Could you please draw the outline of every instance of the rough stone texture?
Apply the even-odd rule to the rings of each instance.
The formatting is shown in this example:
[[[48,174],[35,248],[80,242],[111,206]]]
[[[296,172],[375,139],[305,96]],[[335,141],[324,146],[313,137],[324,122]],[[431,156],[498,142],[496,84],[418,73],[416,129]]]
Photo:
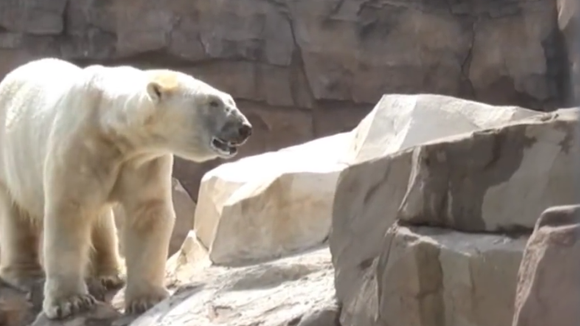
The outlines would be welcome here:
[[[0,77],[17,65],[42,56],[58,56],[83,65],[93,63],[121,64],[128,63],[144,67],[169,67],[192,73],[233,94],[256,127],[254,137],[239,157],[277,149],[353,128],[384,93],[438,93],[498,104],[511,104],[546,110],[560,106],[565,99],[563,84],[567,76],[566,47],[558,32],[556,2],[551,0],[467,1],[317,0],[171,0],[160,2],[145,0],[77,0],[73,1],[3,0],[0,5]],[[195,200],[201,175],[219,163],[214,161],[199,166],[176,160],[176,175]]]
[[[361,266],[370,276],[364,280],[366,284],[352,284],[354,300],[351,305],[344,304],[341,322],[342,326],[351,325],[363,326],[368,325],[454,325],[506,325],[512,318],[517,271],[526,239],[513,240],[502,236],[477,234],[464,234],[443,229],[394,227],[386,234],[383,252],[379,259],[368,266]],[[368,291],[356,292],[358,286]],[[365,308],[359,302],[365,303]]]
[[[344,297],[340,322],[344,326],[411,325],[418,326],[487,326],[508,325],[512,319],[518,269],[526,241],[526,237],[512,238],[498,235],[480,234],[468,234],[442,229],[426,227],[406,227],[394,225],[386,234],[380,247],[382,252],[378,258],[369,260],[359,267],[365,276],[352,284],[342,284],[349,289],[348,295]]]
[[[412,146],[417,146],[429,141],[437,143],[437,138],[505,124],[512,121],[535,115],[538,113],[515,107],[495,107],[482,104],[443,96],[427,95],[389,95],[384,97],[353,132],[355,136],[346,153],[345,160],[350,164],[339,176],[333,208],[332,230],[329,242],[333,257],[333,263],[337,271],[336,283],[338,299],[343,300],[351,295],[350,285],[365,277],[360,267],[380,255],[382,248],[380,244],[386,231],[395,221],[399,207],[406,193],[412,168],[413,156]]]
[[[354,131],[354,136],[348,146],[344,160],[350,164],[355,164],[377,158],[443,137],[474,131],[478,129],[504,125],[508,122],[539,114],[538,112],[515,106],[494,106],[448,96],[427,94],[408,95],[400,94],[390,94],[383,96],[373,109],[357,126]]]
[[[34,321],[34,314],[28,312],[33,306],[24,299],[17,291],[6,288],[2,289],[2,285],[0,283],[0,325],[7,326],[16,326],[27,325]]]
[[[336,304],[332,304],[332,305],[318,309],[304,315],[300,320],[296,326],[341,326],[339,322],[340,313],[339,308]],[[285,324],[290,326],[290,323]]]
[[[75,317],[71,317],[62,321],[58,320],[50,320],[42,313],[38,314],[34,322],[29,326],[89,326],[87,325],[96,326],[113,326],[116,321],[122,319],[122,314],[121,314],[111,306],[104,303],[98,302],[96,306],[90,311],[84,314]]]
[[[482,234],[467,234],[441,229],[395,227],[389,231],[385,239],[386,246],[377,264],[377,271],[379,302],[379,318],[389,324],[401,323],[407,325],[479,325],[483,326],[508,325],[512,318],[518,268],[527,238],[511,239],[503,236]]]
[[[576,205],[550,207],[542,213],[535,226],[534,231],[527,244],[518,275],[517,295],[515,302],[515,312],[512,326],[542,326],[547,325],[570,326],[576,326],[580,320],[580,289],[578,275],[580,275],[580,219],[580,206]]]
[[[168,271],[169,279],[173,279],[178,289],[171,298],[158,305],[131,323],[130,326],[177,325],[229,325],[233,326],[252,325],[274,326],[283,325],[305,325],[309,318],[317,326],[339,326],[328,322],[328,314],[336,307],[333,284],[333,271],[328,248],[321,248],[295,256],[256,265],[238,268],[230,268],[211,266],[206,252],[196,238],[195,233],[191,232],[182,249],[169,262]],[[327,323],[321,325],[318,321]]]
[[[339,173],[346,165],[340,162],[352,133],[341,133],[277,151],[245,158],[236,162],[224,164],[208,172],[202,180],[195,220],[195,229],[201,241],[209,250],[209,256],[213,263],[225,265],[235,265],[252,261],[280,256],[296,250],[301,250],[322,243],[329,233],[332,213],[332,203]]]
[[[572,104],[577,105],[580,100],[580,6],[577,0],[557,0],[558,20],[558,25],[563,35],[567,51],[568,66],[567,69],[570,75],[570,92],[569,96]]]
[[[169,246],[169,256],[173,255],[181,246],[189,232],[189,231],[193,229],[194,221],[194,216],[196,209],[196,205],[190,197],[186,190],[181,185],[177,179],[173,178],[172,183],[173,188],[172,193],[172,199],[176,217],[175,223]],[[116,224],[118,229],[122,227],[125,219],[125,213],[121,206],[117,206],[114,208],[114,212],[116,219]],[[119,241],[119,247],[122,254],[123,251],[122,241]],[[122,237],[122,232],[118,232],[118,237]]]
[[[574,203],[580,198],[580,174],[571,171],[577,171],[579,162],[580,133],[579,109],[559,110],[516,122],[502,127],[475,132],[471,134],[440,141],[415,148],[412,153],[412,170],[407,191],[399,208],[398,217],[402,220],[417,225],[435,225],[460,230],[477,232],[511,230],[532,230],[540,213],[550,206]]]
[[[173,188],[172,197],[174,208],[176,215],[176,219],[169,247],[169,256],[173,255],[182,245],[190,230],[193,230],[194,224],[194,218],[196,209],[196,205],[177,179],[173,178],[172,183]]]

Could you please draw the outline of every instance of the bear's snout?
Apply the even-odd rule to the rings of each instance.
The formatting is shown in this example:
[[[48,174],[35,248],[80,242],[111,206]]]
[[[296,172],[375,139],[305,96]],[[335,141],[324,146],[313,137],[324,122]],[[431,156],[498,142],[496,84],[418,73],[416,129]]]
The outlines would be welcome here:
[[[238,145],[244,144],[251,135],[253,130],[252,125],[248,121],[244,119],[245,120],[235,122],[229,129],[230,129],[232,133],[230,138],[231,138],[230,142],[233,144]]]
[[[238,130],[238,132],[240,139],[244,140],[250,137],[252,133],[252,128],[251,124],[247,123],[242,123],[242,124]]]
[[[239,114],[230,116],[229,119],[222,128],[219,134],[221,139],[232,145],[236,146],[244,144],[251,135],[253,131],[253,127],[247,119],[240,112]]]

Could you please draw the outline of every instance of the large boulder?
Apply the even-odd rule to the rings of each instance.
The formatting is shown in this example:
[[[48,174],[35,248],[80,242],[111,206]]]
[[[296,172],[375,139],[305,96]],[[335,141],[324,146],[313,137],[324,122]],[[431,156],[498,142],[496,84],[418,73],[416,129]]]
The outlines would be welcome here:
[[[413,325],[418,326],[489,326],[508,325],[512,318],[518,268],[526,242],[526,237],[512,238],[506,236],[486,234],[468,234],[442,229],[427,227],[405,227],[394,224],[386,234],[380,247],[382,252],[378,258],[364,262],[359,267],[365,276],[348,286],[353,293],[353,299],[342,307],[341,326]]]
[[[428,94],[407,95],[401,94],[384,95],[369,114],[365,116],[353,131],[354,134],[343,159],[350,164],[367,161],[385,156],[427,142],[440,138],[486,128],[503,125],[509,122],[538,114],[538,112],[515,106],[496,106],[442,95]]]
[[[547,325],[570,326],[577,326],[580,320],[580,277],[580,233],[580,205],[566,205],[553,207],[544,211],[537,222],[534,231],[527,244],[521,264],[518,276],[517,296],[515,302],[515,312],[512,326],[543,326]]]
[[[330,238],[330,246],[333,256],[333,262],[337,271],[336,284],[338,298],[347,306],[356,301],[357,291],[353,286],[366,276],[360,266],[379,256],[384,248],[380,245],[385,233],[395,220],[400,206],[405,197],[414,159],[413,148],[419,148],[426,142],[437,144],[438,139],[464,133],[468,139],[471,132],[485,128],[498,127],[539,113],[517,107],[496,107],[479,103],[438,95],[386,95],[353,132],[354,136],[345,154],[345,160],[349,166],[340,173],[333,208],[332,232]]]
[[[224,164],[208,172],[202,180],[195,219],[195,230],[201,241],[209,250],[210,259],[217,264],[235,265],[255,260],[276,257],[297,250],[304,249],[323,242],[328,235],[331,221],[332,202],[339,172],[346,166],[339,161],[352,134],[342,133],[278,151],[245,158],[236,162]]]
[[[537,116],[502,127],[478,131],[471,134],[419,146],[412,151],[412,169],[406,194],[399,207],[398,218],[410,224],[433,225],[471,232],[531,231],[542,211],[551,206],[575,203],[580,197],[580,175],[577,171],[580,155],[577,149],[580,145],[579,109],[562,109],[554,112]]]

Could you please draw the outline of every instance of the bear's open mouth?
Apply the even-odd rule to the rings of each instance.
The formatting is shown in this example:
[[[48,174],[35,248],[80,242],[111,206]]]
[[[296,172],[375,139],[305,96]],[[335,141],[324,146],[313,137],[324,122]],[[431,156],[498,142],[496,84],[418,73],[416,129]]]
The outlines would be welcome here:
[[[224,140],[219,138],[213,137],[211,143],[211,147],[219,154],[225,156],[230,156],[236,154],[238,149],[237,150],[236,144]]]

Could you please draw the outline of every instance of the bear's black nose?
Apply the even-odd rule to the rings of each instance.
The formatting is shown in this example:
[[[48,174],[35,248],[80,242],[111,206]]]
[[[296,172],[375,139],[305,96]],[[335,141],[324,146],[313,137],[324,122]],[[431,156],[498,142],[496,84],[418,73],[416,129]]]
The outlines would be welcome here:
[[[246,123],[242,124],[238,131],[239,134],[241,138],[245,139],[249,137],[252,133],[252,126],[249,124]]]

